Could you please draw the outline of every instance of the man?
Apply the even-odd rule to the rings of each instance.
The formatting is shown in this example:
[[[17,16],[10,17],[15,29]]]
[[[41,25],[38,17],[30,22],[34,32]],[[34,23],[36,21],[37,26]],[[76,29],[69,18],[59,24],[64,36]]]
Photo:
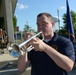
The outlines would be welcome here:
[[[31,42],[31,43],[34,47],[34,49],[27,53],[26,50],[26,48],[24,48],[22,49],[26,52],[24,54],[19,57],[18,62],[18,67],[19,71],[24,71],[29,65],[30,63],[31,65],[31,75],[67,75],[67,71],[71,71],[74,65],[75,57],[73,45],[69,39],[63,37],[58,35],[58,34],[53,32],[54,20],[53,22],[52,16],[48,13],[40,13],[37,17],[37,25],[39,33],[41,30],[44,36],[44,40],[43,41],[37,38],[32,39]],[[28,36],[27,34],[25,38],[29,37]]]

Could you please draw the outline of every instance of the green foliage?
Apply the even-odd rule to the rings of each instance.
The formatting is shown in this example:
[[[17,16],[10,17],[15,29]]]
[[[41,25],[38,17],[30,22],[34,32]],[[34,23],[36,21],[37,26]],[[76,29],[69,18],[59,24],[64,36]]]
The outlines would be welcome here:
[[[63,19],[62,17],[63,21],[63,28],[62,26],[59,32],[59,34],[64,35],[62,36],[66,36],[66,14],[63,14]],[[76,33],[76,13],[73,11],[71,11],[72,20],[74,31],[75,35]]]
[[[4,19],[4,17],[0,17],[0,28],[4,30],[5,30]]]
[[[66,29],[63,27],[62,26],[59,32],[59,34],[65,37],[66,37]]]
[[[76,29],[76,13],[72,11],[71,12],[72,16],[72,20],[74,27],[73,25],[75,31]]]
[[[5,29],[4,17],[0,17],[0,29],[1,27],[4,31]],[[14,31],[17,25],[17,19],[15,15],[13,17],[13,23]]]
[[[24,33],[27,32],[32,32],[36,34],[39,33],[33,29],[27,24],[25,24],[24,27]]]
[[[25,32],[30,31],[31,27],[28,26],[30,25],[25,25],[24,30]]]
[[[15,15],[13,17],[13,22],[14,32],[17,25],[17,19]]]

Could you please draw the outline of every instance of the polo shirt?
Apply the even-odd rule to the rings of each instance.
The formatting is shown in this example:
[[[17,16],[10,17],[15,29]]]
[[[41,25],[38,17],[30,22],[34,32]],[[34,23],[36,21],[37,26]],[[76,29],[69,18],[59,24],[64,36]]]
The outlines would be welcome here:
[[[28,60],[32,61],[31,62],[31,75],[67,75],[67,72],[63,69],[58,66],[45,52],[36,51],[34,50],[30,50],[32,51],[28,52]],[[56,33],[54,33],[54,35],[52,39],[50,41],[46,42],[44,40],[45,43],[54,48],[59,52],[62,54],[66,55],[67,56],[72,60],[75,61],[75,55],[73,46],[72,42],[68,39],[64,37],[60,36]]]

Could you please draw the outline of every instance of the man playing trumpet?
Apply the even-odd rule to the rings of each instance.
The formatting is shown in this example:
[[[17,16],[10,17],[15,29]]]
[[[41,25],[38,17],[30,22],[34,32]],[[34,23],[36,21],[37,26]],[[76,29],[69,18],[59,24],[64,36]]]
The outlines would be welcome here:
[[[42,40],[39,38],[33,38],[27,45],[23,47],[24,54],[20,55],[20,57],[18,59],[18,70],[20,71],[24,71],[31,63],[31,75],[67,75],[67,72],[72,70],[74,65],[75,57],[74,50],[72,42],[68,39],[58,35],[58,34],[53,32],[54,20],[53,22],[52,16],[48,13],[40,13],[39,15],[38,13],[37,20],[37,25],[39,33],[41,30],[43,35],[44,36],[44,40]],[[32,46],[33,44],[34,49],[28,52],[25,50],[27,50],[27,46],[31,44]],[[24,37],[27,39],[30,34],[30,36],[33,34],[29,33],[26,33],[28,34]],[[42,35],[39,37],[42,37],[43,39]]]

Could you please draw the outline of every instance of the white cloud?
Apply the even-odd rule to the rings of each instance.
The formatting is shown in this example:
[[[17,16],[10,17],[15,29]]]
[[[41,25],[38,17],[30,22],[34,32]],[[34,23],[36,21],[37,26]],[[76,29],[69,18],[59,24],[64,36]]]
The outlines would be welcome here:
[[[20,11],[21,10],[29,7],[28,6],[28,5],[19,4],[18,2],[17,7]]]
[[[59,7],[58,10],[65,9],[66,10],[65,6],[61,6],[63,7]]]
[[[15,18],[18,18],[18,15],[17,14],[13,14],[17,17]]]

